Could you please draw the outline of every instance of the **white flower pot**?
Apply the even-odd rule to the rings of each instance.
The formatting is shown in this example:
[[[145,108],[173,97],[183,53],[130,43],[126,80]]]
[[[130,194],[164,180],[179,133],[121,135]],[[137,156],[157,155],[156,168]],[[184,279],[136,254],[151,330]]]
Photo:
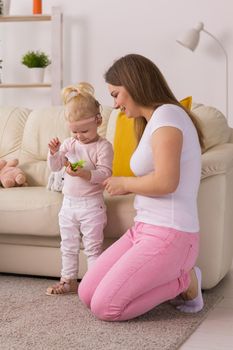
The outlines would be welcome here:
[[[30,76],[30,82],[32,83],[36,83],[40,84],[43,83],[44,79],[44,76],[45,68],[29,68]]]
[[[2,0],[2,4],[0,10],[0,14],[4,16],[8,16],[10,12],[10,8],[11,0]]]

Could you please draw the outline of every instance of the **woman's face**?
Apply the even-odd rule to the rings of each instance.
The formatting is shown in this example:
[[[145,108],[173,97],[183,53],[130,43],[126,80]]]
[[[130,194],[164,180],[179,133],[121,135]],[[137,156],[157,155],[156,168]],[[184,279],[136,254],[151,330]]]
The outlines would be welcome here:
[[[123,86],[117,86],[109,84],[108,83],[108,88],[111,95],[114,99],[114,108],[119,108],[129,117],[137,117],[140,115],[139,111],[139,107],[134,101],[130,95],[127,91]]]

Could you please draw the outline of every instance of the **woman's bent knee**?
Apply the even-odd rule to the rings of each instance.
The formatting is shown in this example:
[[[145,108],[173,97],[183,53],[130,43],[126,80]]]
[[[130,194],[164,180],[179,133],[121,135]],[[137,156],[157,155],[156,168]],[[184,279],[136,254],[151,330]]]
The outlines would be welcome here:
[[[119,308],[118,306],[111,305],[106,302],[107,301],[101,300],[96,300],[94,296],[91,302],[90,308],[93,314],[99,319],[105,321],[118,321],[121,316],[122,312]]]
[[[89,308],[90,308],[91,298],[91,297],[88,292],[87,288],[85,288],[85,284],[82,284],[82,281],[79,285],[78,292],[79,299],[80,299],[83,304],[84,304]]]

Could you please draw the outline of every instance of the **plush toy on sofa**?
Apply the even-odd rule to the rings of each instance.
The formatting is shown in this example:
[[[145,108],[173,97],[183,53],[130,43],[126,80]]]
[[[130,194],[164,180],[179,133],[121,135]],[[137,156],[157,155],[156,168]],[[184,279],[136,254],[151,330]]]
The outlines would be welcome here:
[[[48,180],[47,189],[52,191],[61,192],[63,187],[64,179],[65,167],[63,167],[60,171],[56,172],[51,172]]]
[[[6,188],[23,186],[27,186],[26,177],[23,171],[18,167],[18,159],[13,159],[8,161],[4,160],[0,160],[0,183],[2,187]]]

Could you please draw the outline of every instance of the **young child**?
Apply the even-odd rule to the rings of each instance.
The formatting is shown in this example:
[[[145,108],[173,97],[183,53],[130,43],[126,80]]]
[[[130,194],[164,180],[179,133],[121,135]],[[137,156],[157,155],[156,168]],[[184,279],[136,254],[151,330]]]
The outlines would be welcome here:
[[[56,137],[51,140],[48,145],[49,149],[48,160],[49,167],[53,171],[60,171],[65,165],[63,193],[64,197],[62,207],[59,213],[59,222],[61,238],[62,269],[60,283],[47,288],[46,295],[63,295],[77,292],[78,262],[78,257],[81,238],[84,246],[84,252],[87,256],[88,268],[93,264],[102,251],[103,235],[103,230],[106,223],[106,210],[103,198],[103,181],[111,175],[112,162],[113,158],[113,151],[111,143],[98,135],[97,128],[101,125],[102,121],[99,102],[95,99],[93,87],[87,83],[80,83],[76,86],[69,86],[63,89],[63,98],[65,106],[65,116],[70,130],[74,136],[68,138],[61,144],[60,140]]]

